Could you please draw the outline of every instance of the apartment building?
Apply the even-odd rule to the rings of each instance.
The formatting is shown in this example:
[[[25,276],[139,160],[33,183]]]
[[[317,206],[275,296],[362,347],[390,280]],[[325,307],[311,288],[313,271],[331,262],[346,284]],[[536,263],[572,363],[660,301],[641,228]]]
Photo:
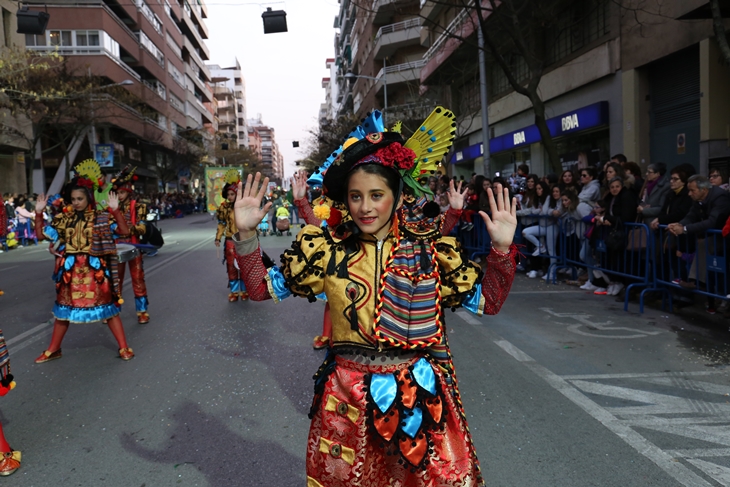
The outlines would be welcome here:
[[[710,165],[728,169],[730,128],[730,70],[720,62],[719,51],[713,35],[707,0],[644,2],[639,19],[623,14],[618,4],[607,0],[557,2],[556,18],[564,20],[564,34],[545,46],[546,69],[538,88],[546,107],[546,114],[563,168],[606,161],[614,154],[623,153],[643,167],[652,162],[665,162],[669,167],[688,162],[706,174]],[[450,105],[459,117],[458,137],[450,163],[450,173],[467,176],[474,172],[482,173],[482,155],[478,62],[473,17],[466,9],[446,8],[442,2],[424,1],[421,16],[424,20],[421,42],[429,47],[421,74],[422,92],[442,88],[442,100]],[[487,61],[487,71],[491,162],[492,172],[513,172],[517,164],[526,163],[537,173],[549,172],[546,153],[534,123],[534,114],[529,99],[513,91],[502,70],[496,63]],[[526,79],[528,67],[522,59],[510,58],[516,76]],[[447,33],[459,31],[467,42],[451,38]]]
[[[212,77],[213,93],[218,102],[219,131],[235,136],[236,144],[240,147],[248,147],[248,131],[246,127],[247,111],[245,80],[243,76],[240,63],[236,57],[234,66],[224,68],[216,64],[207,64]]]
[[[127,89],[144,103],[143,113],[113,100],[107,101],[119,115],[106,119],[95,131],[96,139],[85,142],[78,153],[77,160],[94,156],[95,144],[105,144],[113,146],[114,162],[110,172],[129,163],[137,166],[141,189],[151,191],[159,189],[159,169],[177,165],[184,149],[179,135],[192,130],[204,130],[206,134],[215,132],[213,97],[210,87],[211,75],[204,62],[211,57],[204,40],[209,37],[205,21],[207,10],[202,0],[165,0],[160,2],[103,0],[90,0],[80,3],[52,0],[42,5],[31,5],[32,9],[49,11],[50,21],[44,35],[26,35],[27,48],[45,52],[57,50],[81,71],[104,77],[111,84],[129,80],[133,82]],[[45,181],[40,185],[46,188],[60,162],[51,153],[43,158]]]
[[[337,82],[338,74],[338,67],[335,58],[326,58],[326,68],[329,72],[329,76],[322,78],[322,87],[325,91],[325,102],[320,105],[319,120],[328,119],[332,119],[336,117],[339,111],[338,94],[338,89],[339,87]]]
[[[27,193],[26,165],[28,148],[25,140],[0,134],[0,193]],[[24,45],[24,36],[16,33],[17,29],[17,21],[15,13],[18,8],[17,3],[6,0],[0,0],[0,12],[1,16],[0,31],[0,51],[11,48]],[[19,129],[29,131],[30,127],[19,127]]]
[[[247,120],[250,148],[260,155],[260,159],[263,165],[262,172],[265,176],[269,177],[271,181],[281,185],[284,178],[284,163],[282,154],[280,153],[278,143],[276,142],[275,129],[264,124],[260,113],[256,118]]]
[[[374,109],[379,109],[385,113],[386,122],[399,120],[418,119],[426,116],[434,104],[431,95],[421,96],[420,91],[420,75],[424,62],[423,56],[426,50],[421,44],[420,0],[374,1],[371,9],[359,8],[354,2],[343,0],[335,25],[340,31],[335,37],[335,47],[337,71],[337,101],[341,106],[341,110],[351,111],[361,118]]]

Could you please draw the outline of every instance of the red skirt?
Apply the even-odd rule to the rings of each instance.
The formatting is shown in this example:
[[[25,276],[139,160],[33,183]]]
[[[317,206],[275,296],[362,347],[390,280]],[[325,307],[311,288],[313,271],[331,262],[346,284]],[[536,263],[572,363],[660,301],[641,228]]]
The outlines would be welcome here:
[[[307,449],[307,487],[376,487],[391,486],[406,487],[479,486],[483,484],[471,438],[462,415],[462,410],[453,397],[453,388],[447,384],[443,373],[439,367],[428,363],[435,376],[435,394],[426,396],[421,393],[403,392],[410,387],[415,390],[414,366],[421,356],[396,365],[363,365],[337,356],[331,372],[327,375],[322,392],[315,397]],[[393,374],[398,391],[388,410],[381,412],[377,405],[382,402],[382,394],[374,389],[373,374]],[[411,436],[396,431],[390,438],[387,430],[402,429],[412,420],[414,408],[424,410],[419,431]],[[417,395],[419,399],[406,399],[410,395]],[[374,403],[376,395],[381,398]]]
[[[119,314],[120,310],[113,302],[111,279],[111,274],[106,266],[106,261],[86,254],[70,254],[61,259],[56,279],[57,298],[52,312],[57,319],[77,323],[86,323],[99,321],[110,318]]]

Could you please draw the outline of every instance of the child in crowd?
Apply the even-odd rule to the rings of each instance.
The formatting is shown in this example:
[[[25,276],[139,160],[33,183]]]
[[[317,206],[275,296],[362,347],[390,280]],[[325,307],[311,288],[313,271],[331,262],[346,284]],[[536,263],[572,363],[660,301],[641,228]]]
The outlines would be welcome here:
[[[461,229],[465,231],[469,231],[473,229],[473,219],[479,210],[479,199],[477,193],[476,187],[473,183],[467,184],[467,193],[464,204],[464,210],[462,214],[462,220]]]

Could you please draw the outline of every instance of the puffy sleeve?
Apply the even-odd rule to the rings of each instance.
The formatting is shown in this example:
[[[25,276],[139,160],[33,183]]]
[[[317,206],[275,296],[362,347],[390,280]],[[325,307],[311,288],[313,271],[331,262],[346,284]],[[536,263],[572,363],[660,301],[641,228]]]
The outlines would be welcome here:
[[[225,205],[221,204],[218,208],[216,213],[217,217],[217,224],[218,222],[217,229],[215,239],[216,241],[220,241],[225,232],[226,225],[227,219],[227,210]]]
[[[478,304],[478,315],[482,312],[484,304],[480,299],[479,287],[481,274],[481,270],[478,265],[468,260],[455,237],[442,237],[436,242],[437,258],[440,272],[442,304],[444,308],[462,306],[469,298],[476,297]]]
[[[317,295],[324,291],[324,279],[326,267],[332,250],[331,240],[326,230],[308,224],[298,234],[295,242],[293,242],[291,248],[287,249],[282,256],[282,263],[281,270],[292,294],[307,298],[311,301],[315,300]]]
[[[130,232],[137,236],[144,235],[146,231],[146,224],[145,226],[147,211],[147,206],[143,203],[138,202],[135,206],[136,216],[136,224],[132,229],[130,226]]]
[[[53,243],[57,242],[59,240],[63,241],[65,238],[65,231],[67,227],[69,218],[66,213],[60,213],[55,215],[51,222],[43,228],[43,234],[45,238]]]

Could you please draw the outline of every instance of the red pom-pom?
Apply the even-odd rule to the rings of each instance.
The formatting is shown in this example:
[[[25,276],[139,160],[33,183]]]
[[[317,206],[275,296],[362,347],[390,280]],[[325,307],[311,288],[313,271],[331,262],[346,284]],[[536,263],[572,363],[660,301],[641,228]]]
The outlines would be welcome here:
[[[381,160],[383,164],[388,167],[394,167],[399,170],[410,169],[414,167],[416,155],[414,151],[405,147],[398,143],[393,143],[380,149],[374,153],[374,156]]]
[[[133,181],[137,181],[138,180],[138,176],[136,175],[135,174],[132,178]]]
[[[331,228],[338,226],[342,221],[342,212],[335,208],[331,208],[329,218],[325,221],[327,221],[327,225]]]

